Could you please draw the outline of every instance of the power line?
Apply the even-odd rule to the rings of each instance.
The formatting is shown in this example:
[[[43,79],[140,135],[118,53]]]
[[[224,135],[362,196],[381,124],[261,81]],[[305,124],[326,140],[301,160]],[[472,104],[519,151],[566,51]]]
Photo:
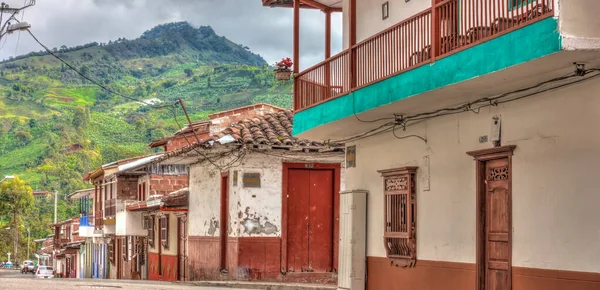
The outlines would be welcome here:
[[[15,50],[15,57],[17,56],[20,39],[21,31],[20,29],[18,33],[17,40]],[[24,9],[21,15],[21,22],[23,21],[25,13],[25,11]],[[24,5],[23,3],[24,8],[26,5],[26,1],[28,0],[24,0]]]
[[[421,139],[427,143],[426,138],[415,135],[410,135],[401,137],[397,135],[395,131],[398,126],[405,128],[408,126],[413,125],[421,121],[433,118],[467,112],[478,114],[481,108],[502,104],[533,96],[545,92],[583,82],[600,76],[600,73],[595,74],[592,76],[546,88],[542,89],[546,85],[577,77],[581,77],[590,72],[600,72],[600,68],[584,70],[577,69],[575,73],[551,79],[526,88],[516,90],[501,94],[495,97],[484,97],[472,102],[457,106],[444,108],[428,112],[420,113],[408,116],[396,115],[394,122],[389,122],[363,133],[344,139],[333,141],[332,142],[346,143],[360,140],[391,131],[396,138],[403,139],[411,137],[415,137]],[[511,98],[506,98],[512,95],[525,92],[534,89],[541,89],[539,90]],[[370,123],[392,118],[390,117],[369,121],[360,121]]]
[[[157,109],[170,108],[173,114],[175,122],[180,129],[180,131],[184,127],[178,122],[177,116],[176,105],[179,104],[185,113],[185,108],[182,100],[180,99],[174,103],[166,105],[160,106],[155,106],[142,100],[135,98],[123,95],[110,89],[84,74],[67,62],[53,52],[46,46],[28,29],[29,33],[36,42],[45,49],[47,53],[48,53],[57,59],[79,75],[83,78],[87,80],[101,88],[113,94],[121,97],[126,99],[142,103],[150,107]],[[213,165],[222,171],[222,167],[217,164],[206,155],[197,148],[193,148],[196,152],[202,156]],[[191,122],[188,116],[188,121],[190,128],[196,139],[196,143],[200,144],[200,139],[196,133]],[[242,158],[246,153],[242,153],[237,159],[227,165],[230,166]],[[193,145],[184,134],[183,136],[189,146],[193,146]],[[186,114],[187,117],[187,111]]]
[[[28,28],[29,33],[36,42],[45,49],[47,53],[48,53],[57,59],[79,75],[83,78],[106,91],[122,98],[141,103],[155,109],[161,109],[171,107],[175,104],[169,104],[160,106],[156,106],[152,104],[142,100],[132,97],[124,95],[113,90],[103,85],[97,81],[89,77],[84,74],[50,50],[50,49],[37,39],[37,38]]]

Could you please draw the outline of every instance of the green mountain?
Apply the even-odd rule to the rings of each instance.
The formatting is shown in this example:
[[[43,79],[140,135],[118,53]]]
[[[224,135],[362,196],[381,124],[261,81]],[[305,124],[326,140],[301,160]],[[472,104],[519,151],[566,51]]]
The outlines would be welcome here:
[[[171,109],[156,109],[144,104],[114,95],[90,83],[52,56],[44,52],[35,52],[0,62],[0,174],[16,174],[35,189],[56,190],[66,193],[88,186],[81,180],[83,174],[105,163],[150,152],[147,146],[148,142],[175,133],[186,119],[180,109],[175,118]],[[212,112],[262,102],[284,107],[291,107],[291,82],[275,82],[272,70],[261,56],[251,52],[248,47],[234,43],[207,26],[195,28],[184,22],[156,26],[136,39],[130,40],[121,38],[107,43],[91,43],[75,47],[53,48],[53,52],[87,76],[122,95],[134,97],[159,106],[169,104],[180,98],[184,100],[193,120],[205,118]]]

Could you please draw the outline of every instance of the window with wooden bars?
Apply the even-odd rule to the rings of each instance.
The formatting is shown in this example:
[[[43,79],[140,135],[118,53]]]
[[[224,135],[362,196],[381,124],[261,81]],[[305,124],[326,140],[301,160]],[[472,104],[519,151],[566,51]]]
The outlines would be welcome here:
[[[387,256],[396,266],[413,267],[416,262],[416,214],[417,210],[416,193],[416,181],[417,167],[403,167],[401,168],[391,169],[379,171],[383,177],[384,195],[384,240]]]
[[[154,216],[149,216],[147,217],[148,221],[148,245],[153,248],[154,248],[155,231],[154,224]]]
[[[168,232],[168,223],[169,221],[168,216],[162,216],[160,219],[161,240],[161,243],[165,249],[168,249],[169,243],[168,244],[169,239]]]

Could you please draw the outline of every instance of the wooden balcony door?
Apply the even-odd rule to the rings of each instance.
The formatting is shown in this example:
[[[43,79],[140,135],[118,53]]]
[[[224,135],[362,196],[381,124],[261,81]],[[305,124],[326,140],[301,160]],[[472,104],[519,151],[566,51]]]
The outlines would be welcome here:
[[[477,166],[477,186],[478,190],[477,201],[477,290],[512,290],[512,191],[511,187],[512,181],[511,159],[514,146],[505,146],[477,151],[468,153],[476,158]]]
[[[292,272],[332,272],[334,267],[334,170],[312,169],[289,169],[288,173],[287,230],[287,271]]]

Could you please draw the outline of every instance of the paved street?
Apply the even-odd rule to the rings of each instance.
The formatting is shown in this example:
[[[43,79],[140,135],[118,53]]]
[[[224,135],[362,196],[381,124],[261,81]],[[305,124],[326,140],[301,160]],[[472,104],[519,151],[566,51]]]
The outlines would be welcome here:
[[[217,289],[223,289],[223,288],[191,286],[172,283],[141,281],[127,281],[79,279],[36,279],[33,274],[22,274],[18,271],[0,269],[0,289],[7,289],[11,290],[28,289],[60,290],[81,289],[104,289],[108,290],[115,289],[140,290],[155,290],[162,289],[166,290],[175,289],[206,290]]]

